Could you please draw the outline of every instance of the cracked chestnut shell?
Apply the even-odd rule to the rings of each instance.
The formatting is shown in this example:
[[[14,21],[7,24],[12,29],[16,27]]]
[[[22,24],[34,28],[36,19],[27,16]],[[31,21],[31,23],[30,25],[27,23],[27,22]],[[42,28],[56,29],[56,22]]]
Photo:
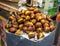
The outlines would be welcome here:
[[[23,24],[20,24],[19,27],[20,30],[23,30]]]
[[[34,24],[36,23],[36,19],[31,19],[33,20],[29,20]]]
[[[38,38],[39,39],[40,39],[44,37],[44,35],[41,31],[40,34],[39,32],[37,36]]]
[[[55,28],[55,26],[54,25],[50,25],[50,31],[52,32]]]
[[[33,23],[28,21],[29,22],[25,22],[24,25],[28,27],[29,26],[33,26]]]
[[[26,20],[30,20],[30,16],[26,16],[25,19]]]
[[[35,36],[35,32],[29,32],[28,35],[29,39],[36,37]]]
[[[37,30],[37,34],[38,33],[42,32],[42,28],[40,27],[35,30]]]
[[[9,20],[16,20],[14,16],[9,16]]]
[[[34,9],[34,13],[40,13],[41,12],[40,9],[36,8]]]
[[[41,27],[43,25],[39,22],[38,22],[34,25],[37,27]]]
[[[20,18],[18,21],[18,23],[22,23],[23,22],[23,18]]]
[[[45,28],[46,26],[49,27],[49,25],[50,24],[46,23],[44,25]]]
[[[28,10],[26,10],[25,13],[25,15],[30,15],[31,12]]]
[[[50,27],[46,27],[48,26],[44,27],[44,31],[47,33],[49,33],[50,29]]]

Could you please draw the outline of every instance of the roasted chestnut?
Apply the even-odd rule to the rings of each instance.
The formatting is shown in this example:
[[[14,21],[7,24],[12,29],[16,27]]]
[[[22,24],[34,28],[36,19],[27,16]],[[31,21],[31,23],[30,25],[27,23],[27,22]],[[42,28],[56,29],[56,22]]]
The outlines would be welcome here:
[[[52,22],[48,23],[51,25],[54,25],[54,23]]]
[[[29,8],[27,9],[31,11],[32,11],[36,8],[31,7]]]
[[[29,38],[30,39],[35,37],[35,32],[29,32],[28,36]]]
[[[6,24],[5,28],[8,29],[8,24]]]
[[[18,24],[14,25],[16,24],[11,25],[16,28],[18,28]]]
[[[41,27],[43,25],[39,22],[38,22],[34,25],[37,27]]]
[[[36,13],[35,15],[36,17],[41,15],[41,13]]]
[[[21,15],[21,18],[25,19],[26,16],[25,15]]]
[[[41,31],[40,34],[39,32],[37,36],[38,38],[39,39],[40,39],[44,37],[44,35]]]
[[[50,27],[46,27],[48,26],[44,27],[44,30],[47,34],[50,30]]]
[[[35,17],[34,13],[33,13],[29,16],[33,19],[35,18]]]
[[[22,23],[23,22],[23,18],[20,18],[18,21],[18,23]]]
[[[36,29],[34,25],[33,24],[32,28],[34,32],[35,30]]]
[[[52,18],[48,15],[46,15],[46,17],[47,19]]]
[[[34,14],[34,11],[30,11],[31,14]]]
[[[52,21],[54,21],[49,17],[51,16],[46,16],[46,19],[51,22]]]
[[[45,28],[46,26],[49,27],[49,25],[50,24],[46,23],[44,25]]]
[[[41,12],[40,9],[36,8],[34,9],[34,13],[40,13]]]
[[[29,30],[28,29],[25,25],[23,28],[24,33],[25,32]]]
[[[14,16],[9,16],[9,20],[16,20]]]
[[[12,33],[15,33],[16,32],[16,28],[15,27],[11,27],[10,29],[9,27],[9,31]]]
[[[19,27],[20,30],[23,30],[23,24],[20,24]]]
[[[37,30],[37,34],[38,33],[42,32],[42,28],[41,27],[36,29]]]
[[[45,22],[44,18],[43,20],[42,18],[41,23],[44,24]]]
[[[12,20],[11,23],[13,24],[17,23],[16,20]]]
[[[34,25],[36,23],[36,19],[32,19],[31,21]]]
[[[28,10],[26,10],[25,13],[25,15],[30,15],[31,12]]]
[[[20,35],[21,33],[20,29],[18,29],[15,33],[15,34]]]
[[[28,21],[27,23],[26,21],[24,25],[27,26],[33,26],[33,23]]]
[[[36,13],[35,16],[36,19],[38,19],[41,14],[40,13]]]
[[[23,13],[24,15],[26,10],[22,9],[21,11],[22,15]]]
[[[49,21],[47,20],[44,21],[49,24]]]
[[[26,20],[30,20],[30,16],[26,16],[25,19]]]
[[[28,31],[33,31],[33,30],[32,26],[29,26],[28,29]]]
[[[55,27],[54,25],[50,25],[50,31],[52,31],[56,28]]]
[[[12,25],[11,21],[9,22],[8,23],[8,28],[12,27]]]

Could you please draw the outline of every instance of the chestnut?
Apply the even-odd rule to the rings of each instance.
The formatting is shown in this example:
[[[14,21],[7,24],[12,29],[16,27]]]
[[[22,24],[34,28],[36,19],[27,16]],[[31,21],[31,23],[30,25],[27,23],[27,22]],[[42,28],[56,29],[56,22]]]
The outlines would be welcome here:
[[[44,25],[45,28],[46,26],[49,27],[49,25],[50,24],[46,23]]]
[[[31,21],[34,25],[36,23],[36,19],[32,19]]]
[[[37,16],[36,19],[38,21],[40,21],[44,18],[41,16]]]
[[[16,24],[11,25],[16,28],[18,28],[18,24],[14,25]]]
[[[14,16],[9,16],[9,20],[16,20]]]
[[[42,28],[40,27],[35,30],[37,30],[37,34],[38,33],[42,32]]]
[[[33,13],[29,16],[33,19],[35,18],[35,17],[34,13]]]
[[[34,14],[34,11],[30,11],[31,14]]]
[[[8,24],[6,24],[5,28],[8,29]]]
[[[26,10],[25,13],[25,15],[30,15],[31,12],[28,10]]]
[[[47,20],[50,22],[53,21],[51,18]]]
[[[23,30],[23,24],[20,24],[19,27],[20,30]]]
[[[19,24],[15,21],[14,23],[11,24],[17,25]]]
[[[31,7],[29,8],[27,9],[31,11],[32,11],[36,8]]]
[[[40,13],[41,12],[40,9],[36,8],[34,9],[34,13]]]
[[[12,27],[12,24],[10,23],[8,23],[8,28]]]
[[[46,17],[47,19],[52,18],[48,15],[46,15]]]
[[[28,29],[28,31],[32,31],[33,30],[32,26],[29,26]]]
[[[24,25],[28,27],[29,26],[33,26],[33,23],[28,21],[27,23],[26,21]]]
[[[41,14],[40,13],[36,13],[35,16],[36,20],[37,19],[40,17],[38,16],[42,17],[40,16]]]
[[[24,15],[26,10],[22,9],[21,11],[22,15],[23,13]]]
[[[50,16],[46,16],[46,19],[51,22],[52,21],[53,21]]]
[[[16,20],[12,20],[11,23],[13,24],[17,23]]]
[[[38,17],[38,21],[40,21],[44,18],[41,16],[40,16]]]
[[[34,25],[37,27],[41,27],[43,25],[39,22],[38,22]]]
[[[48,26],[44,27],[44,30],[47,34],[50,30],[50,27],[46,27]]]
[[[44,24],[45,22],[44,18],[43,20],[42,18],[41,23]]]
[[[24,33],[25,32],[29,30],[28,29],[25,25],[23,28]]]
[[[51,25],[54,25],[54,23],[52,22],[48,23]]]
[[[26,20],[30,20],[30,16],[26,16],[25,19]]]
[[[26,16],[22,14],[21,17],[21,18],[25,19]]]
[[[20,35],[21,33],[20,29],[18,29],[15,33],[15,34]]]
[[[44,21],[49,24],[49,21],[47,20]]]
[[[41,16],[41,13],[36,13],[35,16],[38,17],[36,16]]]
[[[35,37],[35,32],[29,32],[28,36],[29,38],[30,39]]]
[[[20,18],[18,21],[18,23],[22,23],[23,22],[23,18]]]
[[[16,28],[15,27],[11,27],[10,29],[9,27],[9,31],[12,33],[15,33],[16,32]]]
[[[55,28],[55,26],[54,25],[50,25],[50,31],[52,32]]]
[[[34,32],[35,30],[35,26],[33,24],[32,28]]]
[[[41,32],[37,35],[38,39],[40,39],[44,37],[44,34]]]

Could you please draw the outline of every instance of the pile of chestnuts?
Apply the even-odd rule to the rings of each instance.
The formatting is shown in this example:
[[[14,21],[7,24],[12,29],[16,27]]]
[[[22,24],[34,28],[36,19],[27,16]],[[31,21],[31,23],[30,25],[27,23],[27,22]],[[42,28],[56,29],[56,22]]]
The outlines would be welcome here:
[[[9,17],[9,21],[7,25],[6,26],[6,30],[7,28],[9,32],[14,33],[19,35],[21,32],[22,31],[26,33],[27,33],[29,38],[34,38],[35,37],[35,33],[37,33],[38,40],[39,39],[44,37],[44,36],[43,32],[47,33],[52,32],[55,28],[55,24],[54,24],[52,19],[51,19],[49,15],[44,15],[46,14],[42,13],[40,9],[33,7],[31,7],[26,10],[23,9],[17,13],[16,12],[17,16],[17,21],[16,18],[14,15]]]

